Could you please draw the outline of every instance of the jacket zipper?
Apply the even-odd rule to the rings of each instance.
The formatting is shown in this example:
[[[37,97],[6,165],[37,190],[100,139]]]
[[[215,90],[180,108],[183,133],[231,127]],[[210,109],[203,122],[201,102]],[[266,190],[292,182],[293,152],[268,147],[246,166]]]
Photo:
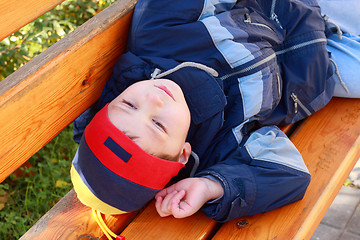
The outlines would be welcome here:
[[[276,55],[280,55],[290,51],[296,50],[296,49],[300,48],[313,44],[321,42],[327,42],[327,39],[325,38],[318,38],[320,39],[316,39],[301,43],[298,44],[290,47],[286,49],[282,50],[276,52]]]
[[[275,12],[276,0],[272,0],[270,15],[270,19],[274,20],[279,26],[282,30],[283,28],[278,18],[278,17]]]
[[[278,91],[278,99],[281,99],[281,86],[280,77],[278,72],[276,72],[277,85]]]
[[[292,93],[291,96],[292,100],[293,98],[294,104],[294,109],[295,107],[294,113],[296,114],[298,111],[298,106],[300,106],[303,111],[309,116],[311,115],[311,113],[307,107],[300,101],[295,93]]]
[[[264,27],[274,32],[275,32],[271,27],[267,25],[262,23],[252,22],[250,15],[251,14],[246,13],[245,16],[244,22],[250,24],[258,26]]]
[[[273,54],[265,58],[258,62],[254,63],[254,64],[247,67],[238,71],[228,74],[223,75],[225,76],[220,77],[221,80],[224,80],[235,75],[247,72],[252,70],[257,67],[270,61],[275,58],[276,58],[276,54],[274,52]]]
[[[309,40],[311,41],[301,43],[290,47],[286,49],[278,51],[260,61],[253,64],[243,69],[229,74],[225,74],[225,75],[219,78],[222,80],[224,80],[237,74],[244,73],[253,69],[269,61],[270,61],[278,55],[280,55],[297,49],[300,48],[313,44],[321,42],[327,42],[327,39],[325,38],[320,38],[322,39]]]

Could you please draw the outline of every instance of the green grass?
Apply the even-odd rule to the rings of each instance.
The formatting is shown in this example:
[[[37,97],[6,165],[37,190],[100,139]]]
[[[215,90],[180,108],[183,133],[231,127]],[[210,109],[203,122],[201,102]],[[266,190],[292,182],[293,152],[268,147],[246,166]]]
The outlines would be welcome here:
[[[43,215],[62,197],[72,188],[69,171],[70,171],[71,161],[77,149],[77,145],[72,139],[72,126],[70,125],[59,134],[49,143],[45,146],[29,160],[31,167],[21,167],[22,172],[21,176],[11,175],[3,182],[0,185],[0,239],[7,240],[18,239]]]
[[[70,172],[71,161],[75,153],[77,146],[72,139],[72,126],[69,126],[56,137],[29,160],[31,166],[22,168],[22,174],[20,177],[13,174],[0,184],[0,240],[10,240],[19,238],[43,215],[62,197],[72,188],[69,170]],[[59,40],[64,34],[70,32],[78,26],[115,1],[116,0],[67,0],[42,16],[2,41],[0,41],[0,81],[4,78],[23,65],[30,59],[35,56],[55,42]]]

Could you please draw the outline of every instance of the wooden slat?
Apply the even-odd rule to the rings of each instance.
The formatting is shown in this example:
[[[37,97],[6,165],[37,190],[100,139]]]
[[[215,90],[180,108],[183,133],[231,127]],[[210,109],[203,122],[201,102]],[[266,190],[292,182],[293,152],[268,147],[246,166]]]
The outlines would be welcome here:
[[[22,27],[29,23],[53,8],[65,0],[4,0],[0,0],[0,41],[18,30]]]
[[[138,240],[149,240],[153,239],[162,240],[169,240],[192,239],[201,240],[208,239],[214,234],[218,227],[218,222],[206,217],[202,212],[198,212],[192,216],[187,218],[177,219],[171,216],[163,218],[158,215],[155,208],[155,203],[153,200],[130,224],[121,234],[125,239]]]
[[[64,197],[46,214],[25,234],[19,240],[38,240],[77,239],[99,239],[103,234],[96,222],[92,214],[91,209],[83,205],[76,197],[76,193],[72,190]],[[119,232],[136,216],[137,212],[128,213],[120,215],[108,216],[105,219],[106,224],[112,231]]]
[[[360,99],[341,99],[335,98],[324,108],[305,121],[297,132],[293,135],[292,140],[301,153],[312,176],[311,182],[303,200],[269,212],[264,214],[259,214],[254,216],[241,218],[228,222],[221,227],[213,239],[217,240],[250,239],[310,239],[313,233],[357,161],[360,156]]]
[[[148,206],[133,220],[138,213],[137,211],[120,215],[106,216],[105,221],[107,225],[114,232],[118,234],[122,231],[121,235],[128,239],[139,239],[143,240],[148,239],[171,240],[182,239],[207,239],[214,234],[218,227],[218,223],[213,220],[206,217],[200,212],[189,218],[180,219],[176,219],[172,217],[162,218],[157,214],[154,206],[154,202],[150,202]],[[26,233],[19,240],[38,240],[47,239],[51,240],[60,239],[106,239],[100,229],[91,213],[91,209],[83,205],[76,197],[76,193],[72,190],[65,196]],[[124,231],[124,229],[131,221],[131,223]]]
[[[39,55],[0,83],[0,182],[4,179],[36,152],[66,126],[98,99],[105,83],[111,74],[113,66],[125,47],[135,0],[122,0],[116,2]]]

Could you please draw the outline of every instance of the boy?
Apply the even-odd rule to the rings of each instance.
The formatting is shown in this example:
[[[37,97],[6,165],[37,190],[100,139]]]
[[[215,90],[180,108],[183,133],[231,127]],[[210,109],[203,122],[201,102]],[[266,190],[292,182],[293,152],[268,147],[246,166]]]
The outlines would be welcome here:
[[[234,137],[234,130],[225,128],[226,124],[222,124],[222,116],[216,113],[222,105],[217,103],[219,97],[224,94],[213,77],[203,70],[192,67],[184,67],[168,75],[172,81],[162,79],[139,81],[130,85],[99,112],[106,112],[112,125],[126,133],[138,146],[154,155],[185,163],[189,160],[191,145],[200,159],[199,170],[195,177],[186,178],[158,193],[156,197],[156,208],[161,216],[173,215],[177,217],[185,217],[193,214],[204,205],[203,209],[207,215],[219,221],[226,221],[242,215],[248,215],[269,210],[300,199],[303,195],[310,180],[310,176],[299,153],[286,136],[277,128],[273,126],[261,128],[251,133],[244,135],[244,140],[237,141]],[[123,194],[131,196],[130,201],[135,201],[137,195],[142,195],[141,191],[129,192],[128,188],[119,183],[117,187],[111,186],[122,194],[116,195],[115,190],[111,191],[111,196],[116,198],[118,202],[116,206],[126,212],[141,208],[151,198],[146,198],[134,208],[126,208]],[[106,126],[105,120],[97,120],[98,113],[86,128],[85,135],[102,131],[106,131],[99,128]],[[194,78],[204,91],[195,91],[182,95],[182,90],[193,86]],[[86,156],[78,158],[85,164],[79,168],[79,173],[87,171],[92,168]],[[144,62],[131,65],[131,72],[144,71]],[[192,158],[188,169],[180,174],[188,177],[190,171],[197,165]],[[120,57],[119,63],[134,56],[129,53]],[[108,185],[109,181],[102,183],[101,173],[97,177],[93,174],[98,180],[96,184]],[[116,142],[126,150],[125,140]],[[192,120],[188,131],[190,116],[188,112],[192,112]],[[104,201],[108,201],[103,194],[98,195]],[[159,177],[165,178],[167,183],[170,179],[163,174]],[[220,133],[224,134],[219,142],[219,136],[214,136]],[[207,166],[211,160],[218,163]],[[195,95],[198,100],[193,102],[191,100]],[[92,178],[90,174],[82,174],[86,177]],[[199,137],[204,137],[203,141],[198,141]],[[97,142],[97,146],[103,144],[103,142]],[[174,103],[182,105],[177,108]],[[150,123],[152,130],[147,129]],[[238,138],[242,134],[239,129]],[[75,158],[75,166],[79,160]],[[191,104],[188,111],[187,103]],[[94,119],[97,127],[93,126]],[[79,148],[81,153],[82,141]],[[198,119],[199,115],[205,119]],[[176,139],[169,139],[172,135]],[[204,158],[208,162],[201,162]],[[94,189],[93,184],[88,184]],[[121,81],[125,85],[129,83]],[[152,191],[153,197],[156,192]],[[245,126],[242,130],[245,133]],[[111,133],[117,131],[113,129]],[[210,146],[215,142],[215,146]]]
[[[110,81],[106,85],[98,102],[74,122],[75,140],[79,141],[85,128],[97,111],[107,106],[115,105],[112,100],[131,111],[140,111],[135,101],[124,99],[122,95],[134,86],[150,83],[146,79],[168,79],[177,84],[182,91],[191,116],[190,125],[185,142],[182,137],[176,151],[170,153],[172,148],[151,144],[155,136],[144,141],[138,137],[143,133],[135,133],[145,126],[138,118],[123,112],[107,112],[117,129],[124,130],[145,150],[152,153],[152,147],[161,149],[153,153],[160,156],[178,154],[188,161],[178,176],[183,179],[156,194],[156,208],[161,216],[173,215],[177,217],[189,216],[201,208],[207,216],[222,222],[241,216],[265,212],[301,199],[310,181],[310,175],[299,153],[289,139],[273,124],[286,124],[298,121],[318,110],[329,101],[333,93],[335,78],[326,48],[325,22],[315,1],[186,1],[164,1],[140,0],[135,9],[128,45],[130,51],[119,58]],[[151,118],[151,122],[161,130],[166,133],[166,124],[157,118]],[[168,90],[158,89],[162,94],[172,99]],[[145,97],[145,93],[135,93],[128,96]],[[150,102],[156,106],[155,96]],[[189,158],[190,145],[192,150]]]

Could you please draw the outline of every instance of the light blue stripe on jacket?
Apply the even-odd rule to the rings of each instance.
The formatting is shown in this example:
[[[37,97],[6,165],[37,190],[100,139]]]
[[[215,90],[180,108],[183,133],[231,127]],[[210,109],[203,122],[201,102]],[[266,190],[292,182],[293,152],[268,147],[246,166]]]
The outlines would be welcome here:
[[[237,1],[235,0],[205,0],[204,3],[204,7],[201,15],[199,19],[200,20],[202,20],[204,18],[215,15],[218,12],[223,11],[227,11],[231,9],[235,5]]]
[[[221,23],[219,19],[215,16],[211,16],[203,19],[202,21],[209,33],[214,43],[218,50],[223,56],[231,68],[234,68],[241,65],[254,59],[250,51],[241,43],[235,41],[235,36],[225,27]]]
[[[247,119],[255,115],[260,112],[262,103],[263,101],[263,84],[261,71],[259,71],[255,73],[250,75],[239,78],[238,77],[240,91],[243,97],[244,115],[244,119]]]
[[[293,144],[281,130],[275,127],[272,126],[268,127],[264,127],[251,134],[244,145],[252,159],[283,165],[302,172],[309,173],[301,155]]]

